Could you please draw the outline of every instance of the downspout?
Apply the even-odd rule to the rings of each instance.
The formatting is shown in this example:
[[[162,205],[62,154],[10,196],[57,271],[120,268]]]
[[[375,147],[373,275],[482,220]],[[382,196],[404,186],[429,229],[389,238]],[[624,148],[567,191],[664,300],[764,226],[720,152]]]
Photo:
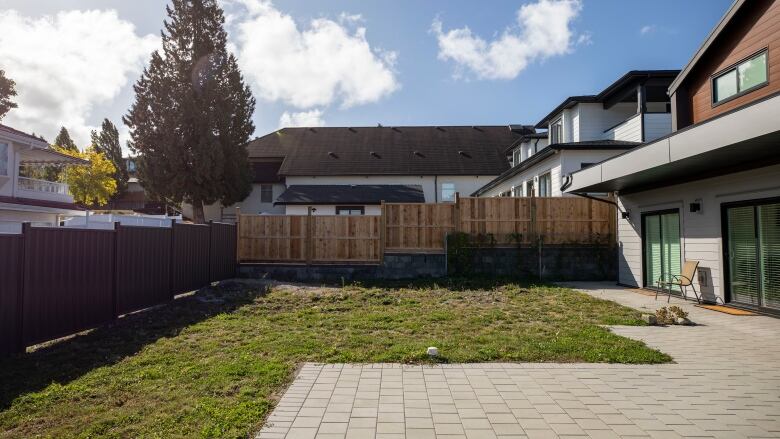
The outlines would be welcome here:
[[[434,199],[435,203],[438,203],[438,175],[434,175]]]

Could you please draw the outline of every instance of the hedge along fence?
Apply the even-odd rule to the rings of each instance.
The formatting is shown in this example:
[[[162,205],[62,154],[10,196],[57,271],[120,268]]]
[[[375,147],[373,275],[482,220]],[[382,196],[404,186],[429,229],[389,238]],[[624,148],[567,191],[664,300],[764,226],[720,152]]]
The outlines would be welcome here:
[[[121,226],[116,222],[113,230],[107,230],[31,227],[25,224],[21,235],[0,235],[0,354],[22,351],[28,346],[99,326],[115,319],[120,315],[146,308],[172,300],[175,294],[203,287],[212,281],[230,278],[235,275],[236,253],[235,225],[215,223],[205,225],[173,224],[171,228]]]
[[[333,216],[239,215],[239,239],[238,260],[245,262],[288,262],[299,263],[358,262],[379,263],[386,252],[409,253],[444,253],[446,246],[446,235],[461,232],[475,240],[488,242],[492,245],[536,245],[541,242],[547,245],[579,244],[594,245],[610,245],[614,243],[616,220],[615,208],[610,204],[590,199],[569,197],[545,198],[456,198],[455,203],[382,203],[380,216]]]

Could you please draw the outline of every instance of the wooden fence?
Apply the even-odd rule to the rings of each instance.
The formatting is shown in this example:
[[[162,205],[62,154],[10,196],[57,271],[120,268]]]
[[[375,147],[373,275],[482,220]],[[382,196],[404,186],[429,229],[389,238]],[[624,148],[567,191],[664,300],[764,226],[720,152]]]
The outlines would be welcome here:
[[[610,204],[586,198],[456,198],[456,203],[423,204],[383,203],[381,216],[333,216],[239,215],[238,260],[244,262],[295,262],[299,263],[380,262],[385,252],[441,253],[445,250],[447,233],[462,232],[495,245],[534,245],[540,242],[547,245],[583,244],[596,245],[611,245],[615,239],[615,208]]]
[[[120,315],[170,301],[176,294],[205,286],[212,281],[235,277],[236,229],[234,225],[215,223],[208,225],[175,224],[170,228],[123,226],[115,222],[113,230],[31,227],[25,224],[21,235],[0,235],[0,355],[23,351],[25,347],[99,326],[115,319]]]

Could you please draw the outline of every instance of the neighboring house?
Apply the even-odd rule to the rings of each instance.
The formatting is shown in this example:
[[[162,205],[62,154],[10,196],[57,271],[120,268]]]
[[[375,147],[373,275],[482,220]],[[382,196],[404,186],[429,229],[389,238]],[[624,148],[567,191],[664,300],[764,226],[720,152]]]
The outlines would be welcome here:
[[[780,313],[780,31],[780,0],[737,0],[669,88],[672,104],[674,133],[572,175],[568,192],[580,194],[610,192],[616,195],[620,213],[618,219],[619,249],[619,282],[626,285],[653,288],[658,280],[679,273],[683,260],[701,261],[695,283],[708,300]]]
[[[548,129],[546,134],[528,134],[508,151],[512,158],[512,168],[473,193],[474,196],[488,197],[495,196],[524,196],[557,197],[566,195],[561,190],[566,175],[631,149],[643,142],[651,141],[671,132],[670,100],[665,91],[679,72],[675,70],[646,70],[628,72],[597,95],[573,96],[566,99],[535,126],[539,129]]]
[[[124,157],[129,177],[126,191],[121,195],[111,200],[104,206],[100,206],[98,210],[105,211],[130,211],[150,215],[159,215],[176,214],[175,210],[165,203],[153,200],[147,195],[138,178],[137,168],[135,158],[131,157]]]
[[[66,184],[62,183],[28,178],[20,176],[20,169],[26,166],[57,165],[77,165],[87,163],[82,160],[68,156],[53,150],[44,140],[0,124],[0,233],[20,233],[22,222],[30,222],[35,225],[58,226],[62,216],[83,215],[84,211],[75,204]]]
[[[378,214],[380,202],[453,202],[456,193],[469,194],[508,169],[507,148],[519,141],[523,135],[533,133],[533,127],[513,126],[466,126],[366,127],[284,128],[248,143],[249,156],[255,171],[254,189],[251,195],[238,205],[243,213],[266,213],[307,214],[311,207],[314,214],[368,215]],[[209,205],[205,211],[207,219],[231,218],[235,209]]]

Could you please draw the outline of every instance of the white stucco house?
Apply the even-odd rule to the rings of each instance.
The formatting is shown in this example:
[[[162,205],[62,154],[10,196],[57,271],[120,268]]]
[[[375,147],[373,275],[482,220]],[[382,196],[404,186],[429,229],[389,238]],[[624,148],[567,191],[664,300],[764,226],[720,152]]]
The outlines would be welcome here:
[[[22,222],[30,222],[36,225],[57,226],[63,216],[84,215],[84,210],[75,205],[67,185],[63,183],[27,178],[20,175],[21,167],[52,164],[69,165],[85,164],[85,161],[62,154],[51,149],[47,143],[39,138],[0,124],[0,233],[20,233]]]
[[[572,96],[567,98],[536,125],[536,129],[546,129],[546,133],[529,133],[508,151],[511,157],[512,167],[473,193],[474,196],[486,197],[499,196],[526,196],[553,197],[568,196],[561,189],[566,175],[631,149],[644,142],[653,140],[671,132],[670,100],[665,91],[679,71],[673,70],[645,70],[641,71],[630,71],[596,95]]]

